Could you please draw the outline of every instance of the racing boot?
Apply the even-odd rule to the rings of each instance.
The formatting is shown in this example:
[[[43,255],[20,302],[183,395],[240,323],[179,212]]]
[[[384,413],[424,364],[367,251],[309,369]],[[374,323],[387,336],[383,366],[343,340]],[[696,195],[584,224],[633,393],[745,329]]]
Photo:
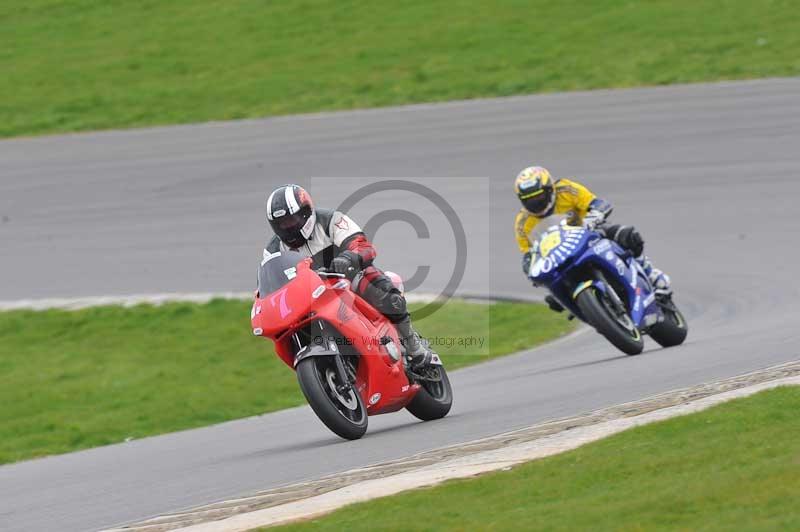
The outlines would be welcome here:
[[[551,295],[547,295],[544,299],[550,309],[556,312],[560,313],[565,310],[561,304],[555,297]]]
[[[396,324],[402,345],[405,347],[407,355],[410,361],[411,370],[416,370],[424,367],[430,364],[435,354],[430,348],[427,341],[421,338],[411,325],[409,316],[404,319],[404,320]]]
[[[659,269],[654,267],[648,257],[643,254],[635,259],[642,267],[650,282],[655,289],[656,293],[666,295],[671,293],[671,284],[669,276]]]

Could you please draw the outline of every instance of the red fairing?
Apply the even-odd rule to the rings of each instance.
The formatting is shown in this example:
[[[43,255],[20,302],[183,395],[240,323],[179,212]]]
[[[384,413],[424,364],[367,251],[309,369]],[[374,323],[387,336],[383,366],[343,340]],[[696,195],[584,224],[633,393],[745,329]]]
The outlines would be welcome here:
[[[351,290],[350,283],[340,278],[321,278],[311,267],[311,259],[305,258],[296,267],[283,270],[279,275],[285,275],[285,282],[270,293],[257,293],[252,309],[251,320],[254,334],[274,340],[277,354],[292,369],[297,348],[292,338],[295,333],[319,320],[326,322],[338,332],[347,344],[360,353],[355,385],[366,405],[368,415],[395,411],[405,407],[413,398],[420,387],[409,382],[405,372],[402,359],[394,360],[382,339],[390,338],[395,346],[400,346],[400,341],[394,325],[384,316]],[[361,249],[370,250],[374,258],[374,249],[365,238],[361,238]]]
[[[372,243],[362,234],[354,237],[347,245],[347,249],[356,253],[361,257],[361,267],[365,268],[371,265],[377,254],[377,253]]]

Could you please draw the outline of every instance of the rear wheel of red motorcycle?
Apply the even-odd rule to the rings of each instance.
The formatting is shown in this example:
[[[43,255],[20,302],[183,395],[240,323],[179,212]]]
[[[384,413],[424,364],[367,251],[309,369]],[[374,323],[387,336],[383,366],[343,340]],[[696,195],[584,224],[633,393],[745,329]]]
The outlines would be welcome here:
[[[414,416],[424,421],[428,421],[442,418],[448,414],[451,408],[453,397],[451,384],[443,366],[437,366],[428,370],[438,372],[438,380],[434,381],[430,380],[418,380],[417,382],[421,387],[406,408]]]
[[[333,357],[325,356],[323,357],[311,357],[303,360],[297,365],[296,370],[299,385],[309,404],[320,420],[332,431],[344,439],[353,440],[361,438],[367,430],[368,420],[366,408],[359,393],[352,387],[345,391],[336,390],[339,383]]]

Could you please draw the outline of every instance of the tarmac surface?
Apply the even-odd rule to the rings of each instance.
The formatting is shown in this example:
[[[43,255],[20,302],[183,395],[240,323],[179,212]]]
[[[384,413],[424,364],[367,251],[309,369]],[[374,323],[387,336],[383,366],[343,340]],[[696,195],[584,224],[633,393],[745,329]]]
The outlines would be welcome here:
[[[371,418],[368,435],[358,442],[341,442],[304,407],[204,428],[0,467],[0,528],[4,530],[94,530],[465,441],[797,359],[800,316],[797,278],[800,182],[800,78],[559,94],[187,126],[0,141],[0,300],[147,293],[251,290],[266,234],[262,203],[273,186],[292,180],[307,186],[319,206],[335,206],[363,185],[389,178],[412,182],[411,190],[383,190],[347,210],[374,235],[379,249],[378,265],[411,278],[418,267],[428,267],[424,281],[411,283],[417,291],[440,292],[462,259],[466,265],[456,293],[500,296],[533,294],[520,269],[512,223],[518,206],[510,185],[518,169],[537,162],[559,176],[575,176],[615,204],[614,221],[635,224],[644,234],[652,260],[672,276],[677,300],[689,320],[691,334],[683,346],[662,351],[651,341],[642,355],[627,358],[591,330],[545,347],[452,373],[456,402],[448,418],[424,424],[403,413]],[[420,183],[440,195],[458,216],[456,222],[441,212],[429,193],[417,194]],[[467,246],[455,245],[453,225],[464,227]],[[415,233],[417,217],[426,225]]]

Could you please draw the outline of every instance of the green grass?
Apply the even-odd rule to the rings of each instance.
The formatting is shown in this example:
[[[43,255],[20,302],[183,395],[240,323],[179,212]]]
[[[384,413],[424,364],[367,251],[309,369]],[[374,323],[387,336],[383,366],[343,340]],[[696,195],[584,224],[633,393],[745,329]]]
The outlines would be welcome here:
[[[249,322],[250,302],[216,300],[206,305],[170,304],[159,307],[101,307],[78,311],[14,311],[0,314],[0,463],[86,448],[268,412],[305,403],[294,375],[275,355],[270,341],[252,336]],[[569,332],[571,325],[541,305],[508,304],[484,305],[453,301],[417,325],[422,334],[459,339],[464,333],[485,341],[482,347],[436,345],[449,370],[525,348]]]
[[[242,118],[293,113],[551,91],[792,75],[800,75],[800,11],[796,0],[499,0],[404,1],[297,0],[289,2],[258,0],[5,0],[0,6],[0,136],[8,136]]]
[[[651,531],[658,530],[725,531],[800,530],[800,422],[800,387],[777,389],[715,407],[708,411],[631,430],[573,451],[474,479],[449,482],[439,487],[415,491],[348,507],[322,518],[278,530],[444,530]]]

